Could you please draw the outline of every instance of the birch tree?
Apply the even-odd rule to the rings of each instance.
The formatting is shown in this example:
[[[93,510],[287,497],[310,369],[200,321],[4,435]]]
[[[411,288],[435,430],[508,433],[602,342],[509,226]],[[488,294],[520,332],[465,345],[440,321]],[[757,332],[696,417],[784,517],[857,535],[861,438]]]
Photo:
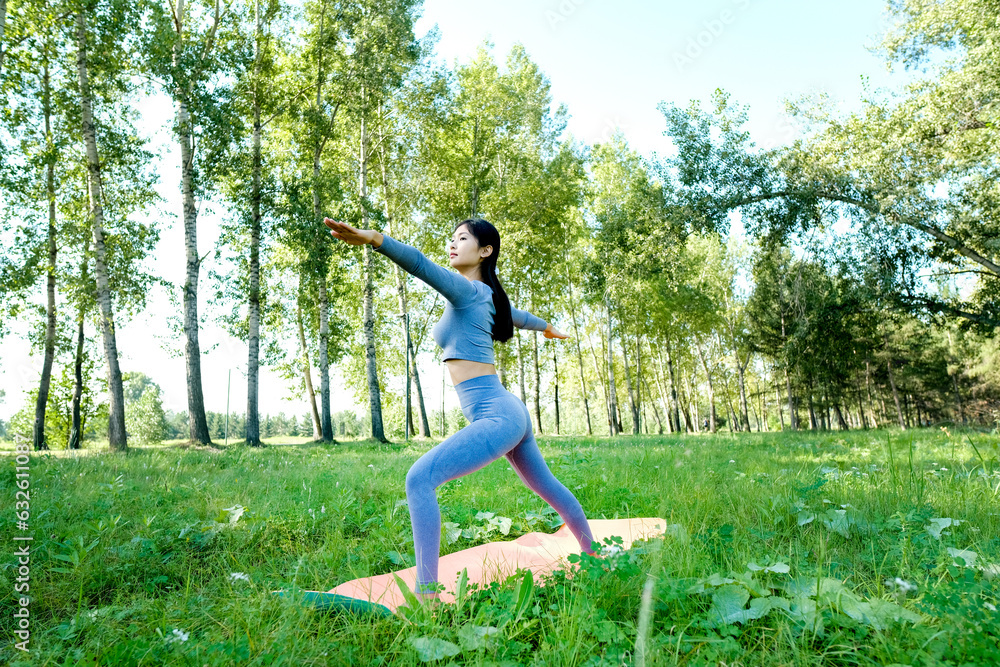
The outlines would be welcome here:
[[[166,0],[166,5],[154,5],[145,45],[147,66],[173,101],[176,111],[173,129],[180,151],[182,210],[185,250],[185,278],[182,290],[184,346],[190,437],[192,441],[207,444],[211,442],[205,412],[201,373],[201,348],[199,338],[198,294],[200,269],[203,259],[198,250],[198,197],[206,198],[214,188],[213,173],[219,165],[215,161],[232,139],[230,132],[235,125],[226,118],[229,93],[225,83],[228,57],[225,52],[234,23],[233,0]]]
[[[42,340],[43,362],[35,406],[32,438],[34,450],[48,449],[45,421],[56,345],[58,249],[57,199],[59,184],[67,167],[65,157],[70,139],[64,119],[66,107],[58,94],[75,72],[64,68],[68,46],[64,38],[65,21],[45,11],[46,7],[29,4],[20,8],[18,26],[19,37],[11,61],[3,87],[6,99],[12,102],[16,111],[2,115],[3,126],[17,142],[19,151],[4,162],[2,182],[11,215],[27,224],[25,230],[43,229],[38,245],[31,244],[27,250],[30,259],[24,267],[37,266],[45,284],[45,325]],[[28,270],[19,281],[24,285],[38,278],[35,270]],[[5,22],[5,7],[0,24]],[[27,215],[18,215],[18,209]]]
[[[369,175],[377,161],[375,149],[379,136],[373,131],[378,113],[393,90],[399,87],[407,71],[414,63],[418,54],[417,44],[413,34],[413,25],[416,19],[417,0],[394,0],[388,3],[363,0],[351,6],[358,16],[351,39],[355,47],[350,61],[357,80],[358,94],[349,106],[354,119],[357,145],[357,194],[361,228],[369,228],[372,208]],[[365,245],[363,249],[364,301],[363,327],[365,342],[365,368],[368,390],[372,435],[375,440],[385,441],[376,349],[374,300],[376,279],[372,246]]]
[[[294,97],[282,81],[276,60],[283,46],[271,26],[282,19],[282,7],[277,0],[250,0],[240,38],[244,45],[245,61],[239,65],[243,77],[235,84],[232,102],[233,115],[242,135],[229,145],[230,156],[220,174],[220,189],[231,206],[239,212],[234,223],[224,224],[220,240],[237,270],[214,275],[223,290],[222,297],[233,308],[224,319],[231,333],[248,343],[245,442],[252,446],[260,446],[259,397],[259,375],[262,358],[261,349],[262,328],[267,329],[263,321],[274,309],[270,307],[266,280],[262,280],[261,248],[267,249],[271,226],[264,223],[274,218],[273,141],[265,157],[265,134],[270,135],[272,122],[280,115],[281,102]],[[265,361],[273,359],[277,353],[276,341],[266,342]]]
[[[107,365],[109,401],[110,407],[108,433],[109,445],[112,450],[125,451],[127,446],[122,378],[119,362],[104,232],[105,226],[102,169],[99,155],[90,84],[90,68],[87,45],[88,34],[87,29],[88,8],[81,8],[76,15],[78,56],[77,61],[82,131],[87,157],[88,179],[95,258],[95,271],[101,328]]]
[[[4,36],[6,24],[7,10],[7,0],[0,0],[0,75],[2,75],[4,56],[5,58],[6,53],[5,49]]]
[[[311,267],[316,285],[319,327],[318,361],[320,377],[321,413],[319,428],[322,441],[331,441],[333,437],[330,397],[329,357],[330,339],[330,291],[328,287],[328,275],[333,254],[324,232],[320,237],[321,223],[330,193],[329,174],[324,174],[323,161],[324,152],[335,132],[338,113],[350,88],[347,82],[353,78],[344,63],[346,44],[344,36],[348,31],[350,19],[345,18],[336,5],[326,0],[321,0],[306,5],[311,31],[306,33],[307,45],[298,72],[315,85],[315,91],[304,110],[307,132],[307,149],[310,156],[312,213],[310,221],[316,231],[307,235],[310,261],[302,266]]]

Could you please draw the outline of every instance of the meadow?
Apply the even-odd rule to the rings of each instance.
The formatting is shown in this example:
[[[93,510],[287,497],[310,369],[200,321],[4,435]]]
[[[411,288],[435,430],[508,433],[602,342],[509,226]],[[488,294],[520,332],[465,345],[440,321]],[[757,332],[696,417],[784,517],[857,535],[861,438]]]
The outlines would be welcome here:
[[[403,485],[407,468],[432,442],[380,444],[371,441],[197,448],[175,445],[132,449],[124,455],[94,450],[31,455],[30,652],[14,650],[16,557],[4,554],[0,663],[15,665],[613,665],[1000,665],[1000,439],[995,432],[929,430],[597,438],[539,438],[546,460],[594,518],[663,517],[672,527],[667,536],[600,559],[584,556],[544,581],[519,574],[500,584],[470,590],[457,602],[394,617],[318,611],[272,590],[326,590],[346,580],[407,567],[412,563],[412,541]],[[444,524],[443,553],[559,526],[559,519],[501,462],[438,489]],[[14,456],[7,446],[0,482],[12,508],[15,490]],[[15,531],[13,508],[3,517],[8,546]]]

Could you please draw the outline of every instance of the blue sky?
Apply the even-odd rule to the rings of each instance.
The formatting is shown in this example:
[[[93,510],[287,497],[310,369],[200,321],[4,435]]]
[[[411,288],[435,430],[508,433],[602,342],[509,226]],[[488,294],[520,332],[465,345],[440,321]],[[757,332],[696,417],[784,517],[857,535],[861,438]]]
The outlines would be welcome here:
[[[513,44],[520,42],[549,79],[554,103],[566,105],[570,114],[569,130],[578,140],[591,144],[606,140],[619,128],[634,149],[646,156],[670,151],[657,105],[663,101],[685,106],[692,99],[707,101],[718,87],[749,108],[751,136],[763,147],[788,142],[796,136],[796,127],[783,115],[784,99],[825,92],[844,110],[856,108],[868,84],[870,90],[901,85],[903,74],[889,74],[879,56],[866,50],[889,28],[881,0],[848,0],[837,3],[778,0],[715,0],[699,3],[608,0],[426,0],[416,31],[421,37],[436,24],[440,32],[437,55],[449,63],[467,61],[487,39],[494,44],[494,56],[502,62]],[[163,298],[156,298],[147,314],[118,325],[122,369],[144,371],[163,387],[165,408],[186,411],[183,357],[172,357],[162,348],[163,321],[177,311]],[[202,363],[207,410],[225,412],[227,372],[232,369],[231,410],[246,410],[246,345],[228,336],[208,319],[201,333],[202,350],[211,350]],[[37,384],[42,359],[30,355],[25,339],[11,336],[0,342],[0,388],[8,394],[0,406],[0,418],[6,419],[23,404],[22,391]],[[153,147],[161,151],[158,168],[166,210],[180,213],[178,159],[167,131],[173,112],[167,99],[153,100],[143,106],[150,127],[163,128],[153,136]],[[183,229],[177,221],[166,221],[154,266],[163,277],[179,284],[183,279]],[[276,374],[263,368],[261,380],[261,413],[307,413],[305,400],[284,400],[289,394]],[[199,252],[208,253],[219,233],[212,216],[204,207],[199,230]],[[351,394],[337,387],[333,394],[334,410],[354,407]],[[428,356],[421,370],[436,379],[442,371]],[[428,391],[428,407],[439,405],[440,389]],[[203,297],[207,295],[211,258],[203,269]],[[445,393],[447,409],[457,405],[450,389]],[[201,313],[213,316],[202,304]]]
[[[613,128],[619,125],[635,149],[644,154],[669,151],[657,105],[662,101],[685,106],[692,99],[707,101],[716,87],[728,91],[735,100],[750,107],[751,133],[762,146],[785,141],[795,132],[783,115],[784,99],[825,92],[851,109],[863,94],[862,76],[869,76],[872,88],[893,83],[882,60],[865,48],[875,44],[889,25],[880,0],[850,0],[836,3],[783,0],[715,0],[700,3],[629,0],[520,0],[494,1],[426,0],[418,31],[424,33],[435,22],[441,33],[437,51],[448,63],[469,58],[487,37],[494,43],[494,55],[501,61],[515,42],[520,42],[550,80],[554,102],[566,104],[572,117],[569,128],[573,135],[591,144],[607,138]]]

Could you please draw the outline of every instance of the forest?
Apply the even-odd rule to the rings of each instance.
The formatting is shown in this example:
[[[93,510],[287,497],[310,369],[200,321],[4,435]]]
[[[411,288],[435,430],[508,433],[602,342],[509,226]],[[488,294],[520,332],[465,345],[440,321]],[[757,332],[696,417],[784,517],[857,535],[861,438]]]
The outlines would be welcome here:
[[[497,55],[487,43],[468,61],[445,64],[435,54],[436,33],[416,37],[419,0],[210,1],[206,0],[0,0],[0,336],[11,335],[11,322],[29,322],[32,351],[44,361],[22,396],[3,397],[21,408],[0,430],[0,438],[30,442],[35,450],[105,446],[114,451],[171,438],[219,443],[226,415],[206,412],[199,337],[206,311],[246,346],[248,393],[226,438],[256,445],[275,435],[312,435],[313,439],[441,437],[464,425],[461,415],[437,405],[440,353],[427,333],[444,308],[439,295],[371,252],[333,242],[320,221],[327,216],[383,232],[443,263],[445,242],[457,222],[476,215],[492,221],[504,238],[499,271],[512,302],[570,333],[568,341],[547,341],[527,332],[496,348],[500,380],[528,405],[538,434],[600,435],[971,426],[994,430],[1000,421],[1000,105],[1000,34],[996,3],[983,0],[904,0],[890,3],[891,27],[878,46],[889,66],[921,73],[905,88],[842,115],[821,95],[788,102],[787,112],[804,131],[781,146],[761,149],[747,131],[748,109],[720,89],[708,104],[660,104],[664,131],[676,149],[670,155],[642,156],[620,134],[587,146],[566,132],[568,109],[552,99],[549,80],[522,46]],[[122,371],[115,326],[141,317],[158,289],[170,294],[178,316],[148,326],[169,330],[184,352],[187,414],[164,413],[158,386],[140,368]],[[184,228],[184,249],[157,247],[164,222],[145,115],[153,94],[172,104],[168,131],[180,158],[181,208],[169,214]],[[260,412],[259,372],[269,365],[311,406],[309,415],[275,419]],[[170,253],[185,264],[184,283],[172,284],[150,269],[154,253]],[[331,401],[332,370],[342,375],[366,417]],[[213,247],[198,243],[206,206],[222,212],[223,230]],[[214,254],[216,271],[201,266]]]

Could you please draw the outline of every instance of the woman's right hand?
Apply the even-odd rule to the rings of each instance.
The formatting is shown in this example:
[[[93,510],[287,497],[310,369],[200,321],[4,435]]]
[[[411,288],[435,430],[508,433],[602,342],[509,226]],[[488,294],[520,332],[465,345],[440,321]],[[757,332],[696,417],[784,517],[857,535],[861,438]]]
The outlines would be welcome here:
[[[324,223],[330,230],[331,235],[336,238],[342,240],[350,245],[363,245],[372,243],[375,239],[375,230],[359,230],[345,223],[336,221],[329,218],[324,218]]]
[[[547,326],[543,334],[545,338],[550,339],[565,339],[569,338],[569,336],[553,328],[551,324],[547,324]]]

